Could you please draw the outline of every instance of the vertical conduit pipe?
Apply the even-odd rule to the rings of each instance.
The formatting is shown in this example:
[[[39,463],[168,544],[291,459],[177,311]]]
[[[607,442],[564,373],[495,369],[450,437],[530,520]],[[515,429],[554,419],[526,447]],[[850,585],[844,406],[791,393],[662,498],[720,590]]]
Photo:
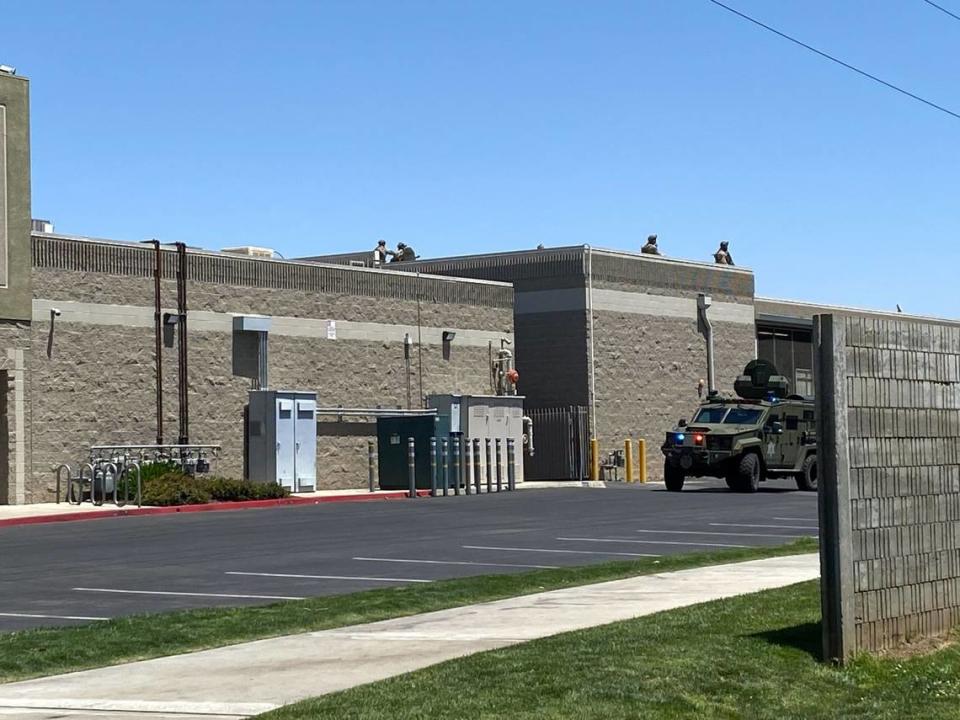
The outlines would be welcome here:
[[[151,241],[154,246],[154,257],[155,261],[154,274],[154,308],[155,342],[156,406],[156,441],[159,446],[164,443],[163,422],[163,393],[162,346],[162,323],[161,290],[162,257],[159,240],[155,239]]]

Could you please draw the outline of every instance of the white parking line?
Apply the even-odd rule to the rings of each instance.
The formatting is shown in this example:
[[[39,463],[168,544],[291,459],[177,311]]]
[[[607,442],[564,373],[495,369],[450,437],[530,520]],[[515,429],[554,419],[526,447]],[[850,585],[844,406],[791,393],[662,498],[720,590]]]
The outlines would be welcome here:
[[[327,580],[337,580],[348,581],[352,580],[361,581],[384,582],[413,583],[428,583],[432,580],[401,578],[373,577],[359,576],[316,575],[304,574],[264,573],[248,572],[226,572],[227,575],[287,578],[318,579]]]
[[[111,619],[104,617],[72,616],[41,614],[18,613],[0,612],[0,617],[24,618],[39,619],[60,619],[69,620],[92,621],[105,621]]]
[[[772,534],[741,532],[694,531],[692,530],[661,530],[642,529],[634,531],[639,533],[662,534],[697,535],[720,536],[743,537],[780,538],[797,538],[816,537],[816,535],[804,534]]]
[[[774,517],[773,520],[782,521],[801,521],[812,522],[817,521],[817,517]]]
[[[146,595],[169,596],[200,597],[230,598],[233,599],[262,599],[285,600],[301,600],[306,598],[301,597],[289,596],[256,595],[248,594],[230,594],[160,591],[133,590],[119,589],[74,587],[74,591]]]
[[[550,553],[573,554],[603,555],[637,557],[661,557],[657,554],[620,552],[590,551],[555,549],[508,547],[478,546],[464,545],[461,548],[468,549],[488,550],[497,551],[530,552]]]
[[[777,525],[763,524],[721,523],[710,523],[709,526],[722,527],[736,527],[759,528],[787,529],[808,530],[818,531],[819,527],[813,526]]]
[[[457,561],[424,560],[420,559],[377,558],[371,557],[354,557],[353,560],[358,561],[390,562],[397,563],[429,564],[446,565],[481,566],[522,568],[535,569],[557,569],[558,566],[523,564],[495,563],[483,562]]]
[[[609,543],[625,543],[656,544],[709,547],[740,548],[752,547],[748,545],[732,544],[727,544],[700,542],[664,541],[631,539],[609,538],[560,537],[557,537],[558,541],[600,542]]]

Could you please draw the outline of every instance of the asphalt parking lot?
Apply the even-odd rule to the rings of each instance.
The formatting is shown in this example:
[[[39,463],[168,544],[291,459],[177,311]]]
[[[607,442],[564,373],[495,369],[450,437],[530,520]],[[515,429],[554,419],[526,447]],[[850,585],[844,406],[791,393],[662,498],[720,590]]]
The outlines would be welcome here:
[[[696,483],[678,494],[665,492],[663,485],[525,490],[501,494],[395,501],[294,506],[236,512],[130,517],[0,528],[0,633],[38,626],[90,622],[130,614],[209,606],[257,604],[482,574],[521,572],[536,568],[578,565],[621,559],[735,547],[773,545],[817,534],[817,494],[796,491],[792,481],[771,481],[755,495],[729,493],[722,483]]]

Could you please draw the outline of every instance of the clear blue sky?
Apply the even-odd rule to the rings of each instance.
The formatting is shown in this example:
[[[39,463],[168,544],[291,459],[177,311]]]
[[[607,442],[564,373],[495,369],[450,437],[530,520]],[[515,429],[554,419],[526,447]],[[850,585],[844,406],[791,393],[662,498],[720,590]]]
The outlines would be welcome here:
[[[378,238],[408,242],[423,256],[579,244],[635,250],[654,231],[668,255],[707,260],[720,239],[729,239],[737,263],[756,269],[758,294],[959,316],[960,121],[904,98],[756,28],[703,0],[537,1],[152,2],[36,1],[5,3],[0,16],[0,60],[32,79],[34,216],[53,219],[59,232],[134,240],[156,237],[214,249],[243,243],[275,247],[287,257],[372,248]],[[960,112],[960,23],[919,0],[728,0],[730,4],[871,72]],[[939,1],[960,14],[960,0]]]

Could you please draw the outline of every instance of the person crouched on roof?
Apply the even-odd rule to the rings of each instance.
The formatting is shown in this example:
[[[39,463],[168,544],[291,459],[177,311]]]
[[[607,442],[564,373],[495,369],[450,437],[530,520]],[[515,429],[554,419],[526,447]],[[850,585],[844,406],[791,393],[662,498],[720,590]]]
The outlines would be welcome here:
[[[400,241],[397,246],[397,249],[393,256],[392,262],[413,261],[417,258],[413,249],[413,248]]]
[[[657,244],[657,234],[649,235],[646,243],[641,249],[641,253],[645,254],[662,255]]]

